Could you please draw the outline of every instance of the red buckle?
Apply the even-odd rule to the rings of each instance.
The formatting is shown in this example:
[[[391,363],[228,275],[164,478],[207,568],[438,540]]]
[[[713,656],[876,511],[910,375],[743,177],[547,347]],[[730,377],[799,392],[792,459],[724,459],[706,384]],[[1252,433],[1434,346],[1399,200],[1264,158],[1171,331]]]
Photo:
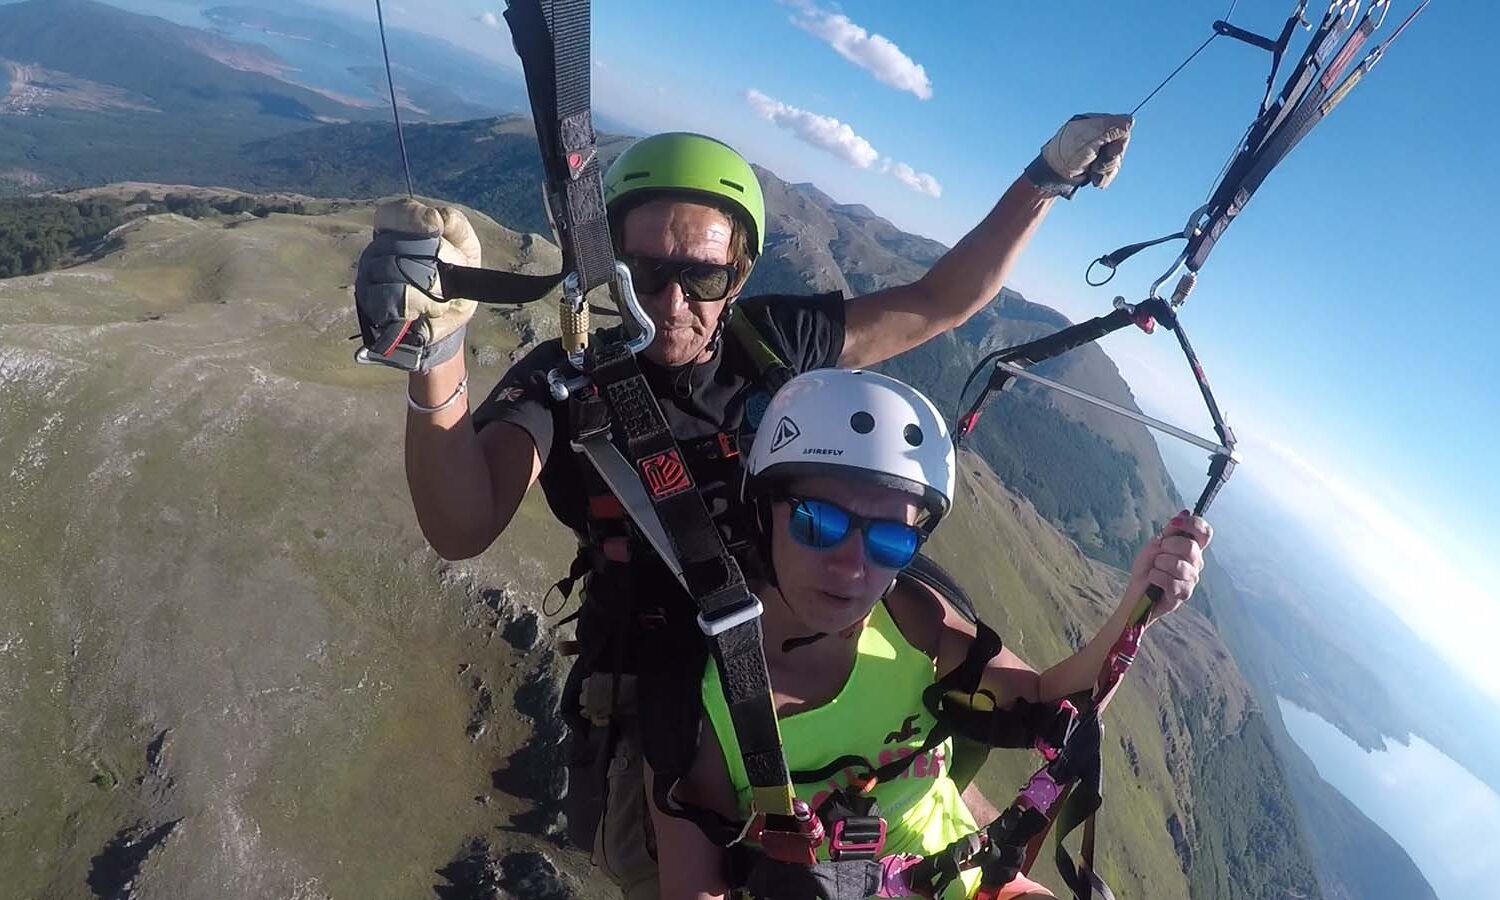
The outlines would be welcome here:
[[[1134,318],[1134,322],[1139,329],[1148,334],[1154,333],[1156,322],[1154,317],[1148,314],[1138,314]]]
[[[757,825],[751,830],[751,835],[760,845],[765,855],[778,861],[804,865],[814,865],[818,862],[816,851],[823,841],[825,834],[821,820],[810,812],[804,801],[798,800],[793,803],[798,815],[794,816],[762,814]]]
[[[724,432],[720,432],[717,436],[720,451],[722,458],[731,458],[739,455],[739,451],[732,441],[730,435]]]

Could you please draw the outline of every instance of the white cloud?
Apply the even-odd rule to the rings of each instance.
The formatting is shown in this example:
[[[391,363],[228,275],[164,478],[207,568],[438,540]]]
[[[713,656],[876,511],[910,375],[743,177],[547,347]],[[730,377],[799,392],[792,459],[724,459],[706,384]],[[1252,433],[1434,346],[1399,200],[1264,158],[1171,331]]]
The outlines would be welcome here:
[[[498,30],[502,27],[499,17],[492,12],[486,11],[478,16],[477,19],[480,23],[487,27]]]
[[[822,9],[810,0],[785,0],[799,11],[790,18],[793,24],[827,42],[839,55],[870,73],[881,82],[902,91],[907,91],[924,100],[932,97],[931,83],[923,66],[915,62],[892,41],[880,34],[872,34],[842,14]]]
[[[868,141],[856,133],[852,127],[836,118],[811,112],[780,102],[754,89],[745,92],[746,101],[759,116],[792,133],[807,143],[824,150],[859,168],[868,169],[880,159],[880,155]]]
[[[888,158],[884,162],[884,171],[892,175],[915,191],[926,194],[935,198],[941,197],[942,189],[935,177],[927,173],[918,172],[906,163],[893,161]]]
[[[867,140],[854,131],[851,126],[835,117],[812,112],[781,102],[753,88],[745,91],[745,100],[760,117],[791,133],[806,143],[830,153],[855,167],[891,175],[913,190],[934,197],[941,197],[941,186],[934,176],[917,171],[908,164],[885,157]]]

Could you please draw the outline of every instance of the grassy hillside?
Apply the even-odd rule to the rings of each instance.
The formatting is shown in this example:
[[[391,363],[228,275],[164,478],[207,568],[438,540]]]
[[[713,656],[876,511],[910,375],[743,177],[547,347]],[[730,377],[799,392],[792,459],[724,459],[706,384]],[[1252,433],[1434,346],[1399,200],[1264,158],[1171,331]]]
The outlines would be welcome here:
[[[1049,519],[1098,559],[1123,566],[1140,543],[1180,506],[1152,439],[1141,426],[1070,399],[1023,386],[999,398],[971,443],[1008,483],[1029,496]],[[946,248],[937,242],[902,232],[861,205],[840,204],[810,185],[792,185],[759,168],[768,206],[767,249],[746,288],[747,294],[839,290],[853,296],[918,279]],[[255,190],[281,190],[336,197],[379,196],[403,189],[390,127],[380,122],[307,129],[229,148],[221,144],[190,160],[171,150],[142,161],[127,138],[109,178],[194,180]],[[405,139],[419,191],[478,209],[519,232],[550,233],[538,190],[540,169],[531,122],[515,116],[450,124],[413,124]],[[1060,315],[1004,290],[988,308],[959,328],[883,367],[951,405],[970,366],[987,350],[1037,336],[1066,323]],[[1124,405],[1135,405],[1129,390],[1104,352],[1090,345],[1042,366],[1040,371]],[[601,155],[607,161],[629,144],[629,137],[601,137]],[[68,144],[61,133],[46,142]]]
[[[350,365],[348,270],[369,229],[368,209],[349,215],[196,221],[165,214],[127,225],[119,252],[91,265],[0,284],[0,538],[0,860],[0,898],[115,896],[129,880],[133,897],[408,897],[429,895],[477,835],[514,863],[541,846],[571,869],[581,866],[539,837],[555,786],[542,776],[556,735],[548,707],[554,653],[530,606],[561,565],[568,540],[534,500],[501,544],[472,565],[447,565],[430,553],[415,526],[401,473],[402,386],[397,376]],[[517,338],[497,317],[475,333],[477,378],[495,378]],[[496,260],[519,244],[491,224],[483,230]]]

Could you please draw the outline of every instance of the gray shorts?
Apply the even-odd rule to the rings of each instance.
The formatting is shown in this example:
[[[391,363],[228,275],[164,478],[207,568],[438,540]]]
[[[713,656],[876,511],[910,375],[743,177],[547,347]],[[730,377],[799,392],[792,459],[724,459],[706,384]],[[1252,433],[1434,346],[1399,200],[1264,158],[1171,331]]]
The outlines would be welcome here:
[[[608,765],[602,807],[593,839],[592,860],[620,889],[623,900],[659,900],[655,837],[650,814],[650,800],[646,793],[636,705],[636,684],[633,676],[621,676],[616,697],[611,675],[597,674],[584,678],[579,699],[582,714],[592,725],[600,743],[610,730],[611,706],[613,710],[616,740]]]

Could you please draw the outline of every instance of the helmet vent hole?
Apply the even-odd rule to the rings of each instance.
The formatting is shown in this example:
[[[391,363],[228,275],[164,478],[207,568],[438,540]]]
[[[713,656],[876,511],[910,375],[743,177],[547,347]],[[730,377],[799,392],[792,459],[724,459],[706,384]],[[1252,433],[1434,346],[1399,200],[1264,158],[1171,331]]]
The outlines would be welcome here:
[[[650,172],[646,171],[626,173],[621,180],[626,182],[646,178],[650,176]]]
[[[859,411],[852,415],[850,421],[850,426],[852,430],[859,434],[868,434],[872,432],[875,426],[875,421],[872,415],[866,411]]]
[[[903,431],[903,437],[910,446],[915,447],[920,447],[924,440],[924,435],[921,428],[915,424],[908,424]]]
[[[744,186],[728,179],[720,178],[718,182],[739,192],[744,193],[745,189]]]

